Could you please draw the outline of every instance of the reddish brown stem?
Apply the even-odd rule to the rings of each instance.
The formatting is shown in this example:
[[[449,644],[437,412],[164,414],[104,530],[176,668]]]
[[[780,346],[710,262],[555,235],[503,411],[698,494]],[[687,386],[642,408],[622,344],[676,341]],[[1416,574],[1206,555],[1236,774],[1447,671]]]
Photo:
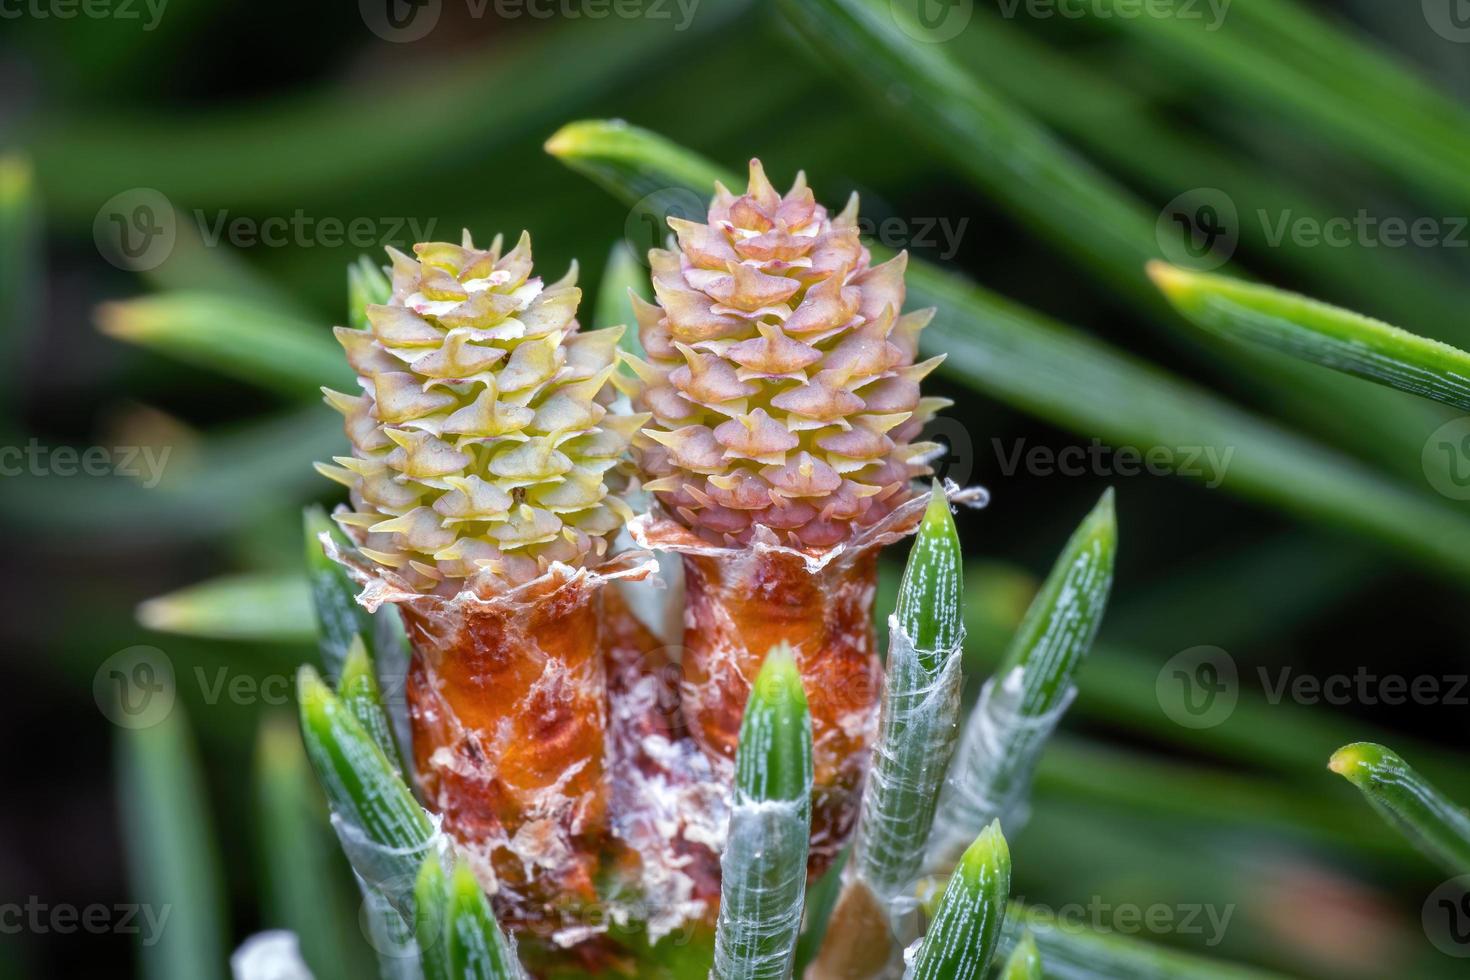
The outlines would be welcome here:
[[[431,600],[404,602],[402,607],[414,652],[407,690],[417,771],[426,800],[444,817],[444,827],[477,858],[481,875],[494,878],[497,911],[517,925],[549,926],[552,908],[596,899],[593,882],[607,830],[607,790],[604,778],[605,680],[600,644],[600,587],[584,579],[549,576],[511,598],[446,602]]]
[[[770,648],[783,641],[791,645],[803,680],[812,717],[814,744],[814,786],[810,867],[814,874],[825,869],[852,831],[877,708],[881,676],[871,616],[876,585],[876,548],[870,548],[811,572],[802,557],[785,552],[747,550],[733,557],[690,554],[684,557],[686,606],[684,707],[695,738],[708,753],[733,762],[749,688]]]

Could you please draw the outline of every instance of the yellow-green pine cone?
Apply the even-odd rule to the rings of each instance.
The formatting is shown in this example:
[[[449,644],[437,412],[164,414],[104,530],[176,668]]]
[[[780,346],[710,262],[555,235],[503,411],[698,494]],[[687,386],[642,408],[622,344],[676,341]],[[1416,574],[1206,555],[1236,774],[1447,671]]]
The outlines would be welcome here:
[[[354,452],[318,469],[350,488],[352,511],[338,518],[356,532],[362,552],[389,574],[420,592],[451,596],[465,590],[488,596],[535,579],[555,560],[575,566],[594,563],[607,553],[610,538],[632,514],[608,482],[644,416],[608,414],[619,328],[580,333],[575,316],[580,297],[574,269],[549,287],[534,275],[529,235],[503,255],[499,236],[489,249],[476,249],[467,232],[461,245],[437,242],[414,245],[414,258],[390,248],[392,292],[388,304],[366,306],[367,330],[335,330],[364,391],[354,395],[324,389],[328,403],[343,413]]]
[[[771,529],[783,542],[808,551],[838,545],[886,516],[909,496],[910,480],[930,472],[922,457],[933,446],[912,441],[944,400],[920,398],[919,382],[941,359],[915,364],[918,336],[934,311],[904,312],[906,252],[875,267],[859,237],[856,195],[835,218],[817,202],[801,174],[784,197],[772,186],[758,160],[751,160],[748,191],[738,197],[718,184],[705,224],[670,218],[678,248],[649,252],[656,305],[633,299],[648,362],[629,357],[640,381],[635,400],[653,416],[637,441],[641,467],[665,509],[712,544],[747,544],[758,525]]]

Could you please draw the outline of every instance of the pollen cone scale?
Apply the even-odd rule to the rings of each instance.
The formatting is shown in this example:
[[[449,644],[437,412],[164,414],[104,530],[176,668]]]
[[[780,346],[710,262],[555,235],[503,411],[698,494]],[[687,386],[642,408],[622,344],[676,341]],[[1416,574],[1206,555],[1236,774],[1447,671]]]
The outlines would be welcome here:
[[[926,502],[912,481],[927,474],[931,444],[916,441],[924,424],[946,402],[920,396],[920,382],[940,361],[915,362],[918,337],[933,310],[904,312],[906,253],[875,266],[859,235],[856,197],[836,216],[816,202],[802,175],[784,196],[772,186],[758,160],[751,160],[747,190],[738,196],[718,184],[705,223],[670,218],[676,242],[649,253],[655,304],[632,298],[646,360],[627,356],[637,380],[627,384],[635,404],[652,416],[635,440],[640,468],[660,507],[629,528],[640,545],[683,554],[686,596],[682,703],[694,737],[722,772],[731,772],[743,709],[766,651],[784,641],[793,649],[809,699],[814,730],[815,778],[811,868],[820,872],[852,832],[882,683],[872,623],[878,550],[916,529]]]
[[[326,400],[343,414],[353,453],[318,469],[349,487],[351,506],[335,515],[357,548],[327,547],[364,588],[359,600],[371,610],[386,602],[398,604],[414,649],[406,687],[417,776],[423,795],[464,850],[507,924],[548,932],[560,926],[558,910],[596,898],[593,882],[609,828],[605,762],[607,695],[601,643],[603,582],[648,574],[647,556],[610,554],[610,543],[631,513],[619,496],[621,460],[643,416],[609,412],[615,394],[609,386],[620,329],[580,332],[575,315],[580,296],[573,273],[549,286],[534,276],[528,236],[509,251],[475,248],[467,234],[462,244],[419,243],[411,256],[391,250],[391,291],[365,306],[365,329],[336,329],[362,390],[357,395],[326,390]]]

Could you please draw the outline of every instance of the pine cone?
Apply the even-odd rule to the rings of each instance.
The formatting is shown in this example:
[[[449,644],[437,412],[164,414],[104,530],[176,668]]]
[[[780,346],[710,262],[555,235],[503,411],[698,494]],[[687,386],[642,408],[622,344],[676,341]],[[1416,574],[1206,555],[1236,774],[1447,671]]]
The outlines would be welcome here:
[[[608,556],[610,540],[632,514],[612,488],[632,435],[647,416],[609,413],[619,328],[580,333],[575,315],[580,296],[572,272],[548,288],[532,274],[530,239],[502,256],[499,237],[488,251],[444,242],[415,245],[416,260],[393,250],[390,301],[366,306],[367,329],[336,329],[365,392],[357,397],[327,390],[327,401],[344,413],[354,454],[320,470],[350,487],[353,510],[336,515],[359,547],[351,554],[332,552],[365,588],[358,600],[370,609],[397,602],[414,649],[406,689],[419,790],[467,855],[506,923],[548,935],[577,921],[577,905],[596,901],[595,881],[609,832],[606,760],[608,694],[602,652],[602,583],[648,573],[636,554]]]
[[[495,594],[539,577],[553,560],[580,567],[605,556],[610,536],[632,515],[624,501],[610,491],[607,480],[644,417],[606,413],[620,329],[580,332],[574,315],[581,296],[573,270],[548,288],[533,275],[529,235],[502,257],[499,236],[489,250],[476,249],[466,232],[463,244],[425,243],[413,247],[418,260],[392,249],[392,300],[366,308],[369,330],[335,330],[365,391],[356,396],[324,389],[327,402],[344,414],[354,453],[318,470],[350,488],[353,511],[337,518],[356,531],[364,554],[418,591],[450,596],[467,589],[481,595]]]
[[[809,868],[815,873],[826,867],[852,832],[876,719],[881,676],[872,624],[878,549],[915,529],[923,507],[910,482],[930,471],[923,457],[933,446],[912,441],[944,400],[920,397],[919,382],[941,359],[914,364],[918,334],[933,315],[929,310],[903,314],[905,254],[874,267],[858,233],[856,199],[832,219],[800,178],[783,198],[771,186],[758,160],[751,160],[748,192],[737,198],[719,184],[705,225],[671,218],[679,249],[650,251],[657,305],[633,301],[648,362],[629,358],[640,380],[631,394],[653,417],[635,441],[641,466],[668,517],[642,516],[630,528],[639,544],[683,555],[685,596],[682,705],[692,736],[722,774],[730,775],[750,685],[774,643],[789,643],[803,678],[813,722],[815,779]]]
[[[932,446],[911,442],[944,400],[920,398],[919,382],[942,358],[914,364],[918,334],[932,317],[932,309],[902,314],[906,252],[876,267],[858,235],[856,194],[835,219],[816,201],[801,174],[784,198],[770,184],[758,160],[751,160],[748,191],[738,198],[718,183],[706,224],[671,218],[679,249],[650,251],[657,306],[634,300],[642,344],[651,360],[630,359],[641,381],[636,399],[653,417],[637,441],[647,484],[668,511],[713,544],[747,544],[758,525],[769,528],[798,548],[821,549],[845,542],[859,529],[880,521],[909,496],[909,481],[930,471],[921,456]]]

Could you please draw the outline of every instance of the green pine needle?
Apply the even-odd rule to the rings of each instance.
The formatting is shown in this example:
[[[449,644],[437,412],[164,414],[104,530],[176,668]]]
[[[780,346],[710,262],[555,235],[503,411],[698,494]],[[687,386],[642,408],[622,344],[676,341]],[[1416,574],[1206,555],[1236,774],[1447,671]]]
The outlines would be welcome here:
[[[137,619],[141,625],[156,631],[212,639],[282,643],[311,643],[315,638],[311,593],[305,580],[298,575],[257,573],[226,576],[209,580],[144,601],[137,609]]]
[[[432,824],[376,741],[311,666],[303,666],[298,675],[298,697],[305,748],[333,810],[364,832],[373,843],[396,849],[422,848],[433,832]],[[415,858],[413,872],[418,870]]]
[[[391,283],[381,267],[375,264],[369,257],[364,255],[348,266],[348,301],[349,323],[353,329],[365,330],[371,328],[366,313],[367,305],[386,305],[391,297]]]
[[[355,379],[332,335],[317,324],[252,299],[231,295],[191,291],[175,291],[104,304],[97,309],[98,325],[103,332],[115,338],[156,350],[191,365],[206,368],[291,398],[316,399],[323,385],[346,391],[355,387]]]
[[[721,866],[721,901],[716,928],[712,980],[783,980],[791,974],[802,917],[809,843],[813,774],[811,721],[801,679],[789,647],[782,643],[770,651],[753,685],[742,722],[736,760],[735,796]]]
[[[453,980],[454,974],[450,956],[448,927],[450,911],[449,880],[444,871],[441,856],[431,853],[424,861],[415,884],[414,934],[419,950],[419,959],[425,980]]]
[[[1197,272],[1154,261],[1147,268],[1156,285],[1181,313],[1202,328],[1230,339],[1257,344],[1360,378],[1470,411],[1470,352],[1304,296],[1219,275]]]
[[[1112,583],[1117,539],[1114,493],[1110,487],[1070,537],[1027,612],[996,675],[1005,679],[1013,670],[1021,670],[1025,693],[1019,708],[1028,715],[1041,715],[1053,709],[1068,693],[1100,626]]]
[[[984,974],[998,949],[1010,891],[1011,865],[1009,850],[998,821],[993,821],[965,852],[944,890],[938,909],[920,948],[912,975],[913,980],[971,980]]]
[[[962,631],[961,597],[963,556],[950,507],[941,486],[935,480],[931,492],[931,498],[906,565],[895,612],[900,624],[921,654],[926,668],[932,670],[938,665],[938,655],[951,650],[959,641]]]
[[[497,923],[482,889],[468,864],[460,862],[455,869],[449,883],[449,907],[448,934],[449,960],[454,980],[519,980],[524,974],[513,949]]]
[[[959,540],[944,492],[936,482],[900,585],[895,614],[899,629],[891,634],[873,768],[864,787],[854,855],[856,871],[877,896],[887,899],[901,892],[919,873],[943,783],[955,747],[963,683],[961,640],[963,636],[961,601],[963,562]]]
[[[374,662],[360,636],[354,636],[344,661],[338,687],[338,696],[390,761],[397,765],[397,751],[391,732],[391,726],[382,701]]]
[[[812,784],[811,725],[806,696],[790,646],[781,644],[769,652],[753,685],[740,731],[736,768],[736,788],[748,798],[759,801],[807,801]]]
[[[1066,708],[1075,689],[1075,678],[1099,628],[1112,581],[1117,532],[1111,488],[1075,530],[1027,611],[1005,657],[986,689],[989,695],[973,709],[955,756],[929,845],[928,865],[937,870],[946,867],[973,833],[992,819],[1010,820],[1027,793],[1039,757],[1059,713]]]
[[[1341,747],[1331,758],[1329,768],[1356,786],[1377,811],[1428,856],[1452,875],[1470,874],[1470,813],[1450,801],[1391,750],[1373,743],[1360,742]]]
[[[1027,930],[1015,946],[999,974],[999,980],[1042,980],[1043,975],[1041,957],[1033,935]]]
[[[327,557],[321,542],[321,536],[326,533],[340,548],[351,549],[351,544],[319,505],[313,505],[303,511],[303,527],[307,572],[316,615],[317,631],[322,663],[328,677],[335,677],[340,673],[354,636],[373,637],[374,619],[356,600],[358,589],[341,565]]]

